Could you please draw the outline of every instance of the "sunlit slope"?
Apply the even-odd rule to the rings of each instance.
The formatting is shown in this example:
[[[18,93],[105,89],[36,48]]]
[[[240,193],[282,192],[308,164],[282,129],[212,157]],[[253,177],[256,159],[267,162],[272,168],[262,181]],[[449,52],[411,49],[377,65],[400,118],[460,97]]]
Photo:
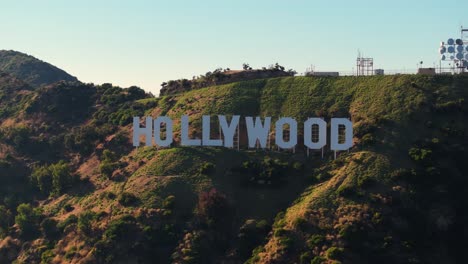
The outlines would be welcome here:
[[[449,216],[437,212],[446,210],[449,203],[435,204],[430,189],[431,181],[443,189],[453,188],[449,182],[440,182],[436,175],[446,174],[445,179],[455,179],[466,171],[462,166],[461,160],[467,143],[465,138],[468,85],[468,77],[403,75],[397,76],[348,77],[328,78],[291,77],[249,81],[202,89],[174,96],[158,99],[158,107],[151,112],[154,116],[166,114],[175,119],[184,114],[190,115],[195,127],[193,131],[199,131],[201,115],[234,114],[253,116],[294,117],[300,122],[309,117],[349,117],[354,123],[356,145],[350,154],[344,154],[336,161],[321,164],[315,169],[308,168],[305,173],[315,181],[290,208],[278,216],[269,239],[264,245],[256,249],[250,261],[265,263],[304,262],[317,261],[313,263],[347,261],[390,261],[402,262],[425,259],[417,252],[427,252],[420,246],[423,239],[428,239],[430,228],[442,229]],[[430,222],[421,225],[428,229],[414,227],[420,221]],[[429,150],[433,155],[430,159],[422,154]],[[432,209],[431,215],[427,215],[423,210]],[[365,231],[372,235],[369,239],[365,239]],[[461,154],[456,160],[452,157]],[[453,168],[446,172],[444,168]],[[446,258],[448,254],[439,257]]]
[[[146,113],[153,116],[167,115],[174,119],[176,130],[177,141],[179,121],[182,115],[189,115],[194,129],[194,133],[200,133],[202,115],[218,115],[216,114],[251,116],[272,116],[274,120],[280,117],[288,116],[296,119],[301,130],[301,123],[309,117],[349,117],[354,123],[356,140],[360,140],[364,135],[387,122],[393,123],[387,129],[377,131],[380,133],[398,130],[401,125],[412,121],[435,107],[440,107],[447,103],[460,104],[460,100],[466,97],[468,78],[464,77],[438,76],[396,75],[398,76],[341,77],[314,78],[308,77],[289,77],[257,80],[235,83],[196,90],[177,95],[145,100],[157,101],[157,107]],[[418,131],[411,130],[403,132],[414,133]],[[391,132],[386,134],[391,137]]]

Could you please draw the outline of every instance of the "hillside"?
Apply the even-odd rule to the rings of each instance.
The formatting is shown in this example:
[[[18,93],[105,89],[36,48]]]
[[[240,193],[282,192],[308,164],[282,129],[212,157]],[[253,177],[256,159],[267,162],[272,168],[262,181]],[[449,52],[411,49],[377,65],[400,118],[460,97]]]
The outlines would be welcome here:
[[[79,81],[76,77],[72,76],[64,71],[46,62],[44,62],[32,56],[20,52],[9,50],[0,50],[0,72],[7,73],[27,83],[33,87],[37,87],[54,83],[60,81]]]
[[[97,86],[63,82],[35,90],[6,75],[0,79],[0,95],[13,87],[17,95],[7,99],[23,102],[13,110],[10,104],[0,117],[0,222],[0,263],[154,263],[155,258],[162,263],[459,263],[465,259],[464,249],[468,236],[467,172],[468,81],[468,76],[420,76],[414,75],[351,77],[282,77],[241,81],[155,98],[150,97],[137,87],[124,89],[107,84]],[[293,117],[300,123],[308,117],[350,117],[353,122],[355,146],[349,152],[340,152],[336,161],[328,150],[323,160],[317,152],[308,157],[303,149],[291,151],[180,147],[161,149],[153,147],[131,148],[131,124],[133,116],[167,115],[178,121],[182,114],[190,114],[193,136],[200,135],[201,114],[226,115]],[[175,139],[179,133],[179,122],[175,121]]]

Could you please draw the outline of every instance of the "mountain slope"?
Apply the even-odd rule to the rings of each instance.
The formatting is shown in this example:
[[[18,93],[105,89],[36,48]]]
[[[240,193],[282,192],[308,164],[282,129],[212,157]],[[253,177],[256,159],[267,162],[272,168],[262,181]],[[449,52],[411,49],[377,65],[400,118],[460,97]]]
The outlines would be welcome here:
[[[324,78],[306,77],[288,77],[252,80],[210,87],[170,96],[151,98],[135,88],[123,89],[107,84],[101,86],[62,84],[33,91],[24,110],[8,115],[0,126],[0,148],[9,149],[10,157],[0,156],[0,164],[11,164],[0,168],[0,176],[10,175],[13,167],[31,177],[32,197],[15,197],[8,188],[0,192],[5,219],[0,226],[4,239],[0,244],[0,258],[31,263],[151,263],[156,259],[163,263],[340,263],[456,263],[462,260],[467,236],[467,204],[463,196],[468,187],[466,161],[468,112],[466,104],[468,81],[466,76],[401,76],[388,76]],[[131,148],[131,116],[168,115],[175,120],[174,136],[178,139],[181,114],[190,114],[192,136],[201,136],[201,114],[216,114],[252,116],[295,117],[300,125],[307,117],[349,117],[353,120],[355,145],[351,151],[338,153],[338,159],[333,160],[333,153],[326,151],[324,160],[315,151],[309,158],[301,146],[293,153],[287,151],[211,148],[174,147],[167,150],[150,147]],[[32,220],[28,229],[21,220],[26,213]],[[40,211],[17,207],[26,202]],[[68,107],[75,109],[72,119],[63,114],[69,111]],[[245,146],[245,134],[240,142]],[[64,96],[71,102],[64,104]],[[213,128],[214,137],[218,130]]]
[[[70,75],[64,71],[46,62],[44,62],[34,57],[20,52],[9,50],[0,50],[0,72],[5,72],[27,83],[33,87],[37,87],[54,83],[60,81],[79,81],[76,77]]]

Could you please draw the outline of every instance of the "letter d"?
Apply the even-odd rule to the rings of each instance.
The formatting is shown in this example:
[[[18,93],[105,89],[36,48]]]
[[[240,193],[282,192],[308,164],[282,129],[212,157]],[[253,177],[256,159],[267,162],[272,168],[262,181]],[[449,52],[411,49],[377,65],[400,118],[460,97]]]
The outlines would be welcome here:
[[[353,129],[352,122],[346,118],[332,118],[331,121],[331,150],[347,150],[353,146]],[[339,126],[341,125],[345,126],[345,142],[343,143],[339,143]]]

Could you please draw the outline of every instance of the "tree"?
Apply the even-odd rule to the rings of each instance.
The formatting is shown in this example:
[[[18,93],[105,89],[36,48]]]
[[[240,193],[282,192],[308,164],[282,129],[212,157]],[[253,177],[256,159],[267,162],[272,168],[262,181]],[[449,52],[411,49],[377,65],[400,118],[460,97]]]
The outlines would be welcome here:
[[[58,162],[49,166],[43,166],[35,168],[31,176],[32,181],[39,189],[42,193],[47,194],[54,195],[58,195],[62,194],[65,189],[71,185],[72,181],[72,177],[67,163],[63,161]]]
[[[37,186],[41,193],[45,194],[49,194],[52,188],[52,176],[50,171],[48,167],[44,166],[40,166],[42,167],[36,167],[31,175],[31,179],[33,183],[33,184]]]
[[[94,212],[88,211],[80,215],[80,216],[78,219],[78,224],[77,226],[79,231],[86,235],[87,235],[91,234],[92,228],[92,221],[96,218],[96,214]]]
[[[49,168],[52,174],[52,189],[51,194],[54,195],[59,195],[63,193],[64,189],[65,189],[70,186],[70,185],[72,181],[70,172],[68,164],[63,161],[59,161],[61,162],[49,166]]]
[[[100,164],[99,168],[102,175],[105,176],[110,179],[116,167],[116,164],[112,162],[105,160]]]
[[[128,98],[131,100],[136,100],[141,99],[146,97],[146,94],[144,90],[136,86],[132,86],[127,89],[128,94]]]
[[[290,69],[286,72],[288,73],[292,76],[296,75],[297,73],[298,72],[292,69]]]
[[[20,204],[17,208],[17,214],[15,218],[15,222],[19,227],[22,235],[26,235],[27,236],[36,234],[38,230],[38,224],[40,216],[41,215],[39,210],[38,209],[34,209],[30,204],[28,204],[22,203],[24,204]]]
[[[201,218],[205,221],[208,226],[218,230],[226,228],[231,223],[232,209],[228,202],[226,196],[214,188],[213,187],[210,191],[201,193],[199,197],[198,206],[198,213]]]
[[[252,70],[252,66],[251,68],[250,65],[247,63],[243,63],[243,70]]]
[[[275,65],[271,67],[273,70],[280,71],[284,71],[285,69],[286,68],[280,65],[278,64],[280,63],[275,63]]]

